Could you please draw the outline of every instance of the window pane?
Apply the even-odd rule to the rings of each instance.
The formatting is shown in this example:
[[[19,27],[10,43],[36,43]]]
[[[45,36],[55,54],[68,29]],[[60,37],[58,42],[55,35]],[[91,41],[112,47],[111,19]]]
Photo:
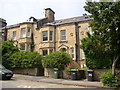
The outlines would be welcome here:
[[[48,41],[48,32],[44,32],[42,33],[43,35],[43,41]]]
[[[25,30],[25,29],[24,27],[21,31],[21,33],[22,35],[20,36],[25,37],[26,37]]]
[[[13,34],[13,40],[16,40],[16,31],[14,31]]]
[[[62,36],[62,40],[66,40],[66,36]]]
[[[62,35],[65,35],[66,34],[65,31],[62,31]]]
[[[27,36],[30,37],[30,28],[28,28]]]
[[[53,49],[51,49],[50,48],[49,53],[52,53],[53,51]]]
[[[52,41],[53,32],[51,30],[50,33],[50,41]]]
[[[43,55],[44,56],[48,54],[47,50],[44,50],[42,51]]]
[[[61,31],[61,40],[66,40],[66,31],[64,30],[65,31]]]

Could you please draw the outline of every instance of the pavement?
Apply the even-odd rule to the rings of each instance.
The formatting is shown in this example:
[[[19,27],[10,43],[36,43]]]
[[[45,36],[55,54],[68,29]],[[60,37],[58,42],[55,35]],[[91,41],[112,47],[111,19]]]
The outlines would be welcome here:
[[[18,74],[14,74],[14,77],[12,78],[18,79],[27,80],[39,82],[43,82],[57,84],[70,85],[82,86],[86,87],[97,88],[111,88],[109,87],[103,86],[102,82],[98,82],[94,81],[90,82],[92,81],[82,80],[72,80],[60,79],[56,79],[48,77],[40,76],[34,76],[24,75]]]

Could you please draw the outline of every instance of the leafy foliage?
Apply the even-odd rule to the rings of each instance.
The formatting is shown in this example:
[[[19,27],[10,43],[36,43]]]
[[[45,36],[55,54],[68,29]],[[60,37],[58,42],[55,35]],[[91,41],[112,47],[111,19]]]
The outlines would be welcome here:
[[[64,69],[64,66],[65,64],[70,62],[71,60],[72,62],[72,59],[67,53],[60,51],[56,52],[54,52],[49,55],[46,55],[46,56],[43,61],[43,66],[46,68],[55,68]]]
[[[106,44],[100,43],[102,42],[102,38],[101,38],[98,36],[93,36],[88,33],[88,37],[87,37],[83,39],[82,39],[81,43],[82,42],[81,46],[84,50],[86,59],[86,64],[88,68],[93,69],[107,68],[111,66],[112,64],[112,58],[110,54],[111,54],[110,51],[110,49],[109,48],[105,48]]]
[[[92,13],[91,17],[93,18],[90,23],[91,28],[92,26],[93,35],[88,34],[88,37],[84,38],[82,41],[81,49],[82,47],[85,53],[87,65],[90,68],[99,68],[110,67],[113,61],[114,56],[116,59],[120,54],[120,2],[115,2],[117,3],[111,2],[86,2],[86,6],[84,7],[86,11],[88,11],[91,15]],[[120,57],[118,61],[118,62],[120,61]],[[120,65],[120,63],[119,62],[118,66]]]
[[[10,68],[10,64],[12,63],[9,59],[12,54],[16,52],[19,52],[19,48],[14,46],[13,43],[15,42],[11,40],[9,41],[0,41],[2,44],[0,48],[0,51],[2,51],[2,63],[6,68]]]
[[[118,78],[113,76],[112,73],[113,72],[104,72],[106,73],[102,73],[100,77],[100,79],[105,86],[118,87],[120,84],[120,83],[116,81],[120,80]]]
[[[9,59],[12,63],[11,64],[11,68],[31,68],[42,67],[42,62],[41,64],[42,57],[43,56],[36,52],[24,51],[20,51],[22,52],[17,52],[12,55]]]

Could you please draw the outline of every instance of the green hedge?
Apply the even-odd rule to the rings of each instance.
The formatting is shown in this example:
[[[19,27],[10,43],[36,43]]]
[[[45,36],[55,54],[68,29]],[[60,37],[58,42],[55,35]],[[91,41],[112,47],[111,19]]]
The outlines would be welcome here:
[[[21,52],[17,52],[12,55],[9,59],[11,60],[11,68],[33,68],[42,67],[42,62],[41,64],[42,58],[42,57],[39,53],[35,52],[25,51],[19,51]]]
[[[64,65],[65,65],[71,61],[72,61],[72,57],[71,59],[70,55],[67,54],[67,53],[60,51],[52,53],[50,55],[46,55],[43,60],[43,66],[46,68],[55,68],[64,69]]]

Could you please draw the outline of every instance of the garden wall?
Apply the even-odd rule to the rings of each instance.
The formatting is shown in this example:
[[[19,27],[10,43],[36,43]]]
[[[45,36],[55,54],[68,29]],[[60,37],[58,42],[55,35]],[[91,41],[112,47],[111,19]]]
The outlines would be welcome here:
[[[71,73],[70,75],[71,72],[63,70],[64,71],[59,71],[59,78],[67,79],[71,79]],[[52,77],[53,79],[54,74],[54,70],[50,68],[45,68],[44,71],[44,76],[48,77]],[[85,77],[86,79],[85,74],[83,70],[79,70],[81,71],[78,71],[78,79],[83,79],[81,78],[85,79]]]
[[[93,76],[95,81],[100,81],[100,78],[99,78],[102,73],[109,71],[111,71],[111,69],[97,69],[95,70],[94,71]],[[116,69],[116,71],[119,71],[119,74],[116,76],[120,77],[120,69]]]
[[[105,72],[110,71],[110,69],[94,69],[93,72],[94,70],[93,75],[93,80],[96,81],[100,81],[100,78],[99,78],[101,74]],[[88,74],[87,70],[79,70],[78,73],[78,78],[81,79],[87,79],[88,78]],[[45,68],[44,71],[44,76],[48,77],[52,77],[53,79],[54,71],[54,70],[50,68]],[[59,78],[67,79],[71,79],[71,77],[70,72],[66,71],[60,71],[60,77]],[[120,73],[119,76],[120,78]],[[119,69],[119,71],[120,71],[120,70]]]
[[[27,68],[25,69],[14,69],[12,70],[14,74],[19,74],[28,75],[39,76],[43,76],[44,74],[44,70],[40,68]]]
[[[94,76],[93,80],[96,81],[100,81],[100,78],[99,78],[101,74],[105,72],[110,71],[110,69],[96,69],[92,71],[94,71],[93,74],[93,78]]]
[[[45,68],[44,71],[44,76],[53,78],[54,76],[54,69],[49,68]],[[71,77],[69,72],[63,71],[59,71],[59,78],[70,79]]]

